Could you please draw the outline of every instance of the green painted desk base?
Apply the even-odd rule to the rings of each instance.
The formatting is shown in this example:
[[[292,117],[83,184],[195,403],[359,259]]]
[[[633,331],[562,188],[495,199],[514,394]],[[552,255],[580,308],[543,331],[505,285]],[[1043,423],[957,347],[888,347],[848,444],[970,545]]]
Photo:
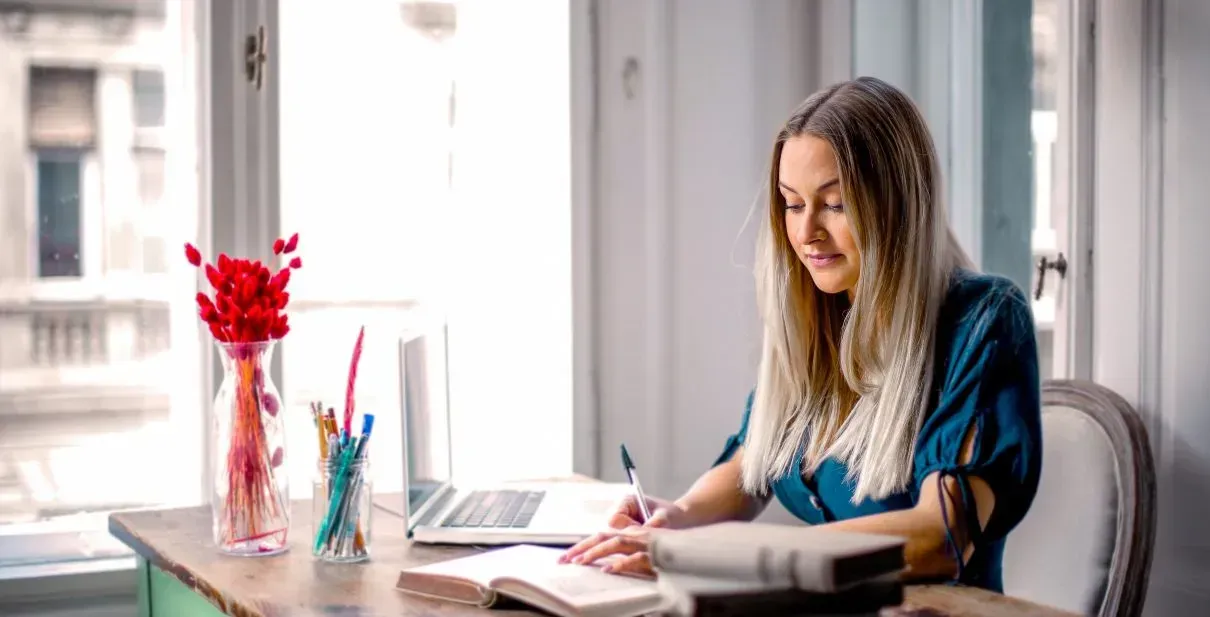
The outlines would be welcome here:
[[[223,613],[201,596],[190,589],[173,576],[150,564],[140,556],[138,560],[138,597],[139,617],[223,617]]]

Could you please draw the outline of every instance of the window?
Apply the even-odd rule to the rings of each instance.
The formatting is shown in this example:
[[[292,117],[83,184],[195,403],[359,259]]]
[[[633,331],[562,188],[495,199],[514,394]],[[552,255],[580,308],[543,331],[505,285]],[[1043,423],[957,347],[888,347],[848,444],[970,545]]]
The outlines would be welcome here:
[[[132,83],[134,107],[134,118],[135,126],[141,128],[151,128],[165,126],[165,95],[164,76],[162,71],[154,70],[135,70],[132,74]]]
[[[155,208],[159,206],[164,195],[166,166],[165,154],[162,150],[151,148],[134,149],[132,154],[136,168],[139,202],[145,208]]]
[[[94,146],[97,135],[95,101],[97,75],[96,70],[47,66],[31,66],[29,73],[28,90],[29,112],[27,125],[29,144],[33,157],[37,225],[36,276],[43,278],[82,276],[81,249],[81,206],[85,158]]]
[[[335,406],[343,397],[349,358],[359,325],[366,324],[367,337],[358,376],[359,408],[399,409],[396,336],[416,313],[430,307],[448,317],[454,475],[464,478],[556,476],[571,469],[571,271],[570,6],[436,0],[348,2],[337,12],[322,3],[277,1],[279,80],[277,115],[280,200],[280,228],[305,237],[305,269],[291,280],[291,341],[281,347],[282,389],[294,422],[287,430],[292,484],[310,478],[316,445],[306,406],[315,399]],[[402,480],[396,440],[374,446],[376,489],[388,492]],[[518,455],[515,445],[533,437],[520,428],[537,422],[569,438]],[[398,434],[397,416],[379,415],[381,434]],[[330,49],[372,49],[353,63]],[[525,419],[490,410],[525,409]],[[325,45],[313,44],[321,32]]]
[[[284,400],[294,408],[287,431],[291,485],[306,485],[313,473],[315,441],[307,409],[311,400],[342,409],[348,363],[360,325],[368,328],[358,376],[358,409],[400,409],[396,336],[418,304],[429,300],[440,272],[438,221],[448,209],[453,160],[453,49],[456,21],[455,3],[404,1],[347,3],[338,12],[323,3],[279,2],[279,6],[281,230],[299,233],[305,267],[291,281],[290,343],[280,347]],[[403,468],[388,463],[375,467],[376,492],[400,488]],[[400,442],[384,439],[375,448],[375,461],[400,460]],[[375,50],[353,64],[329,52],[342,47]],[[379,415],[378,434],[398,434],[398,419],[389,413]],[[372,262],[390,268],[378,275],[349,276]],[[323,32],[325,45],[314,45],[316,32]],[[333,83],[357,84],[349,88],[332,88]]]
[[[853,4],[853,73],[879,76],[906,90],[921,106],[935,137],[947,181],[947,206],[957,236],[982,270],[1011,278],[1030,295],[1037,327],[1043,379],[1092,368],[1075,366],[1067,359],[1082,356],[1071,347],[1091,344],[1088,339],[1068,338],[1070,295],[1087,289],[1068,280],[1073,256],[1081,254],[1064,233],[1073,214],[1072,183],[1083,174],[1075,166],[1077,144],[1066,143],[1077,114],[1086,110],[1063,110],[1058,102],[1075,87],[1061,67],[1074,65],[1076,59],[1060,55],[1072,53],[1073,21],[1062,16],[1077,13],[1074,7],[1091,0],[1012,2],[903,3],[859,0]]]
[[[0,397],[0,578],[37,576],[76,561],[118,559],[131,553],[108,534],[106,517],[113,509],[201,503],[202,444],[201,344],[193,302],[197,274],[172,247],[197,241],[198,216],[196,100],[196,43],[193,36],[197,3],[162,0],[153,8],[146,3],[27,3],[19,32],[0,21],[0,56],[8,64],[29,67],[27,74],[0,71],[0,93],[29,104],[0,106],[0,154],[0,176],[0,252]],[[138,146],[138,131],[163,126],[172,121],[172,138],[153,148]],[[115,22],[112,11],[127,12],[130,19]],[[166,202],[172,202],[171,217],[159,214]]]
[[[153,148],[136,148],[133,152],[136,168],[139,202],[142,209],[142,247],[142,273],[147,274],[165,274],[168,270],[168,257],[166,232],[171,229],[168,218],[172,211],[163,207],[162,203],[165,192],[166,157],[163,149]]]
[[[81,233],[81,197],[82,153],[70,151],[40,151],[36,153],[38,252],[38,277],[81,277]]]
[[[46,147],[91,148],[97,139],[96,86],[98,77],[96,70],[58,67],[32,66],[30,72],[28,85],[29,115],[28,126],[30,147]]]

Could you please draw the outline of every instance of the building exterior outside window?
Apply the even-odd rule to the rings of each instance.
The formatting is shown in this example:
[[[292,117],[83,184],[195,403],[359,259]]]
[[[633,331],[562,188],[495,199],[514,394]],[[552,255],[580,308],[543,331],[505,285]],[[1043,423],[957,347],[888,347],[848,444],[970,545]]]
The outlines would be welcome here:
[[[193,203],[165,204],[165,156],[173,148],[196,148],[195,144],[166,144],[163,136],[167,108],[165,77],[178,69],[173,49],[183,28],[166,26],[167,0],[51,0],[32,2],[0,0],[0,341],[0,568],[121,554],[123,550],[105,533],[104,518],[112,509],[160,505],[176,501],[171,450],[182,445],[169,433],[174,383],[172,346],[195,342],[170,340],[168,313],[187,301],[166,293],[166,247],[181,241],[164,222],[172,217],[197,217]]]

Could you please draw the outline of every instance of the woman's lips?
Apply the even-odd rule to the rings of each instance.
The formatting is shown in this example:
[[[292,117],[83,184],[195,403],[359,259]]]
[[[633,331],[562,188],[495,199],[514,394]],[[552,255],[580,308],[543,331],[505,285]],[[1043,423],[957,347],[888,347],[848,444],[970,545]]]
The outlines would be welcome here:
[[[813,254],[807,256],[808,264],[816,268],[826,267],[835,263],[843,256],[840,254]]]

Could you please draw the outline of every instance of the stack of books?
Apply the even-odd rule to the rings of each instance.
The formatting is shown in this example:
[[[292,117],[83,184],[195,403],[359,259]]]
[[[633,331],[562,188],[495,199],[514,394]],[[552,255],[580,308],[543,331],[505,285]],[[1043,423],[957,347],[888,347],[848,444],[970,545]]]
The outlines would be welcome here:
[[[845,532],[819,528],[753,523],[728,522],[672,533],[656,534],[652,541],[651,560],[659,575],[657,584],[665,602],[664,613],[681,617],[724,617],[750,615],[816,616],[825,615],[878,615],[882,609],[902,605],[904,591],[899,576],[905,566],[903,537]]]
[[[600,563],[589,565],[559,564],[562,549],[519,545],[401,571],[395,587],[402,592],[483,607],[495,607],[515,602],[562,617],[635,617],[641,615],[664,615],[680,617],[878,615],[881,609],[903,604],[903,587],[897,578],[904,567],[904,538],[834,531],[823,528],[734,522],[676,531],[654,530],[651,543],[651,560],[658,573],[656,581],[602,573]]]

